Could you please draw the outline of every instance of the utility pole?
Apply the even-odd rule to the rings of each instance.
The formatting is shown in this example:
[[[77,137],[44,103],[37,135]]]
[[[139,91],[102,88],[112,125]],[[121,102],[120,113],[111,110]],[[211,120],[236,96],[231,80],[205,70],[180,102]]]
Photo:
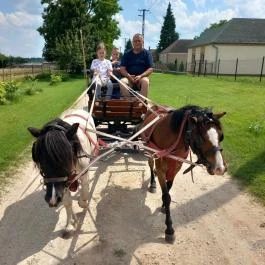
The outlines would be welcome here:
[[[146,9],[139,9],[137,10],[143,13],[138,15],[138,16],[142,17],[142,34],[144,40],[144,36],[145,22],[145,13],[150,11]]]
[[[123,38],[124,40],[124,52],[126,50],[127,38]]]

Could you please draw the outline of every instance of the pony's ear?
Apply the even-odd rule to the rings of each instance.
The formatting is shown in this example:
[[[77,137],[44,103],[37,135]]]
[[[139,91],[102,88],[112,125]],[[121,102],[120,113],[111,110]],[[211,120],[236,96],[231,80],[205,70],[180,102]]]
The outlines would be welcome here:
[[[33,136],[36,138],[40,136],[40,131],[42,130],[32,127],[28,127],[28,130],[32,135]]]
[[[217,119],[219,119],[223,117],[226,113],[227,112],[223,112],[219,113],[213,114],[213,117]]]
[[[79,123],[74,123],[68,131],[66,132],[66,136],[68,140],[72,139],[73,137],[77,132],[79,125]]]

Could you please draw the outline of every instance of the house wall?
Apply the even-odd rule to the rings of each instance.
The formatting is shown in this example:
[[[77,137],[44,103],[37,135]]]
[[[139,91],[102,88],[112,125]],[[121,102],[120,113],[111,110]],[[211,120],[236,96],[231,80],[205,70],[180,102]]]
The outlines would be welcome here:
[[[164,64],[175,64],[176,58],[177,60],[178,66],[181,62],[181,60],[184,64],[185,65],[187,61],[187,53],[161,53],[159,56],[159,60]]]
[[[219,73],[222,74],[234,74],[236,67],[236,60],[238,57],[238,62],[237,73],[240,74],[259,75],[261,71],[262,58],[265,56],[265,45],[220,45],[215,45],[218,49],[218,54],[216,58],[216,54],[217,50],[212,45],[208,45],[204,46],[205,51],[203,59],[207,61],[206,68],[208,73],[213,73],[217,72],[218,66],[218,61],[220,58]],[[193,72],[194,68],[194,64],[192,64],[192,47],[188,51],[188,70]],[[196,68],[196,72],[198,72],[198,63],[200,59],[201,47],[197,47],[195,48]],[[203,67],[205,66],[203,63]]]

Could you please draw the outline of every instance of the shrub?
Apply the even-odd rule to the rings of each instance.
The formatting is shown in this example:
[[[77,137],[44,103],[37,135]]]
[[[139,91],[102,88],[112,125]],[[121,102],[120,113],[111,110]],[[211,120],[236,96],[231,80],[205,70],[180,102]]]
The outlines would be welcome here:
[[[168,69],[168,70],[173,71],[177,71],[176,65],[171,63],[172,64],[168,64],[166,65]]]
[[[23,92],[26,95],[33,95],[37,93],[42,91],[42,89],[38,88],[37,85],[38,79],[32,79],[29,84],[30,85],[26,87]]]
[[[24,94],[27,95],[33,95],[37,93],[42,91],[42,89],[41,88],[37,88],[32,86],[31,87],[27,87],[24,91]]]
[[[60,75],[55,74],[51,74],[50,86],[51,85],[55,85],[61,82],[62,82],[62,76]]]
[[[31,75],[28,75],[24,77],[24,80],[27,81],[32,81],[36,80],[36,77],[35,77]]]
[[[15,81],[11,81],[9,82],[5,82],[6,99],[10,101],[11,101],[18,97],[17,90],[18,92],[18,86],[16,82]]]
[[[60,74],[62,78],[62,82],[68,81],[70,78],[69,74],[64,72]]]
[[[5,86],[4,82],[0,82],[0,105],[3,105],[7,103],[6,97],[6,93]]]
[[[184,71],[184,64],[182,60],[179,66],[179,71],[182,72]]]
[[[39,80],[47,80],[45,81],[50,80],[51,75],[50,72],[43,72],[45,73],[41,73],[37,75],[36,74],[36,78]]]
[[[9,81],[11,82],[0,82],[0,103],[1,105],[6,104],[10,101],[11,101],[19,97],[18,88],[17,84],[13,81]]]

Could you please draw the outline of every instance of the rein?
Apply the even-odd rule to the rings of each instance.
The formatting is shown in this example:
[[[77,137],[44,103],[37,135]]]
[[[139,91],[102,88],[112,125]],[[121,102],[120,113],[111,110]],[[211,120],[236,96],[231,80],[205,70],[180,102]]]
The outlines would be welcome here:
[[[66,177],[48,178],[43,177],[44,183],[44,185],[46,185],[50,183],[57,183],[66,182],[65,187],[65,188],[70,190],[71,191],[75,192],[77,190],[78,184],[77,179],[75,179],[77,175],[78,174],[74,173],[73,174]]]
[[[177,149],[177,147],[179,144],[181,138],[182,132],[183,134],[184,127],[188,118],[190,114],[190,112],[188,111],[186,111],[180,127],[180,132],[179,130],[178,136],[176,140],[173,144],[173,145],[166,149],[162,149],[157,146],[154,142],[150,140],[153,132],[154,131],[157,124],[157,123],[153,125],[150,131],[149,130],[147,137],[145,134],[144,137],[146,139],[143,139],[147,142],[148,146],[154,148],[158,150],[158,151],[154,153],[155,158],[160,158],[168,156],[168,155],[176,153]],[[180,155],[186,156],[187,151],[185,154],[184,153]],[[163,112],[161,109],[160,112],[164,113]],[[159,113],[159,109],[158,112]]]

